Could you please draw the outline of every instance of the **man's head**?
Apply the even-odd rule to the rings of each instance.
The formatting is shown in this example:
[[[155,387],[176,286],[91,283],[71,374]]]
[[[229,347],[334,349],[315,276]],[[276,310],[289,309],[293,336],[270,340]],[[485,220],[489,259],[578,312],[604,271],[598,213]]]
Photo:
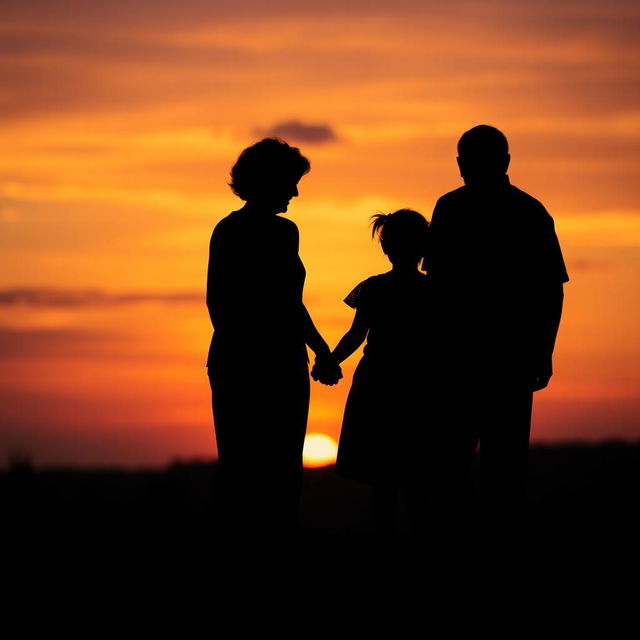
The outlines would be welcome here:
[[[494,127],[487,125],[479,125],[464,133],[458,143],[458,156],[457,160],[461,175],[466,183],[471,182],[481,183],[494,181],[505,175],[509,166],[510,158],[507,140],[503,133]]]

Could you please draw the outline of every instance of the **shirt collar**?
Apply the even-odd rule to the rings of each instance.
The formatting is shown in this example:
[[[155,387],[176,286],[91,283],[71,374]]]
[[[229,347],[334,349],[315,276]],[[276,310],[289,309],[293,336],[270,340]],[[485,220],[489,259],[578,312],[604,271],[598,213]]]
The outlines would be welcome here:
[[[496,191],[510,186],[509,176],[505,174],[488,180],[473,181],[465,181],[465,186],[474,190],[483,191]]]

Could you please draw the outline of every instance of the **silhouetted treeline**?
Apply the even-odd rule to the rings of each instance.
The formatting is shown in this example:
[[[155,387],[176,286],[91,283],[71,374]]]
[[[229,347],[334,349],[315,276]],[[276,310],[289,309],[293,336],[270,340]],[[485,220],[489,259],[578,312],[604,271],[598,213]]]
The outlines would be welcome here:
[[[216,480],[216,464],[209,462],[176,462],[162,470],[94,470],[63,468],[37,470],[24,461],[0,473],[0,488],[9,531],[62,531],[90,526],[95,531],[134,530],[138,527],[163,532],[197,530],[215,535],[216,525],[212,496]],[[640,483],[640,443],[611,442],[597,445],[536,446],[531,449],[527,511],[532,533],[575,529],[588,536],[629,536],[635,530]],[[333,539],[363,539],[373,533],[368,485],[338,477],[331,467],[305,470],[301,513],[300,536]]]

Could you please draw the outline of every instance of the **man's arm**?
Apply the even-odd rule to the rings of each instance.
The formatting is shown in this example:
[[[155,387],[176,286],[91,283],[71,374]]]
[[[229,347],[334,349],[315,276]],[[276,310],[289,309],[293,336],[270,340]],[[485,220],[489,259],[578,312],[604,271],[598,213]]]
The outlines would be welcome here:
[[[537,317],[537,331],[532,374],[532,379],[530,383],[532,392],[546,388],[553,373],[552,358],[562,313],[563,303],[563,285],[559,283],[545,288],[538,296],[536,313]]]
[[[539,251],[535,258],[540,279],[538,292],[536,297],[537,335],[536,351],[534,356],[532,390],[536,391],[546,387],[553,373],[552,358],[563,308],[563,283],[569,280],[556,232],[553,219],[540,203],[542,209],[539,245]]]

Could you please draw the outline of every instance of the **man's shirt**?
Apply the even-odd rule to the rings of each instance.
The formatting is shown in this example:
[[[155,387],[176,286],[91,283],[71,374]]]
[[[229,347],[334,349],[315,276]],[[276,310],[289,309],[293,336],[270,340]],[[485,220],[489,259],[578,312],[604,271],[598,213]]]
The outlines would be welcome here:
[[[438,303],[436,330],[443,341],[444,357],[449,366],[458,367],[478,375],[485,371],[506,375],[524,372],[535,357],[542,318],[540,301],[548,293],[569,280],[552,218],[539,201],[509,183],[505,175],[501,182],[486,188],[465,186],[444,195],[437,202],[432,218],[430,255],[427,262],[428,271],[437,291]]]

